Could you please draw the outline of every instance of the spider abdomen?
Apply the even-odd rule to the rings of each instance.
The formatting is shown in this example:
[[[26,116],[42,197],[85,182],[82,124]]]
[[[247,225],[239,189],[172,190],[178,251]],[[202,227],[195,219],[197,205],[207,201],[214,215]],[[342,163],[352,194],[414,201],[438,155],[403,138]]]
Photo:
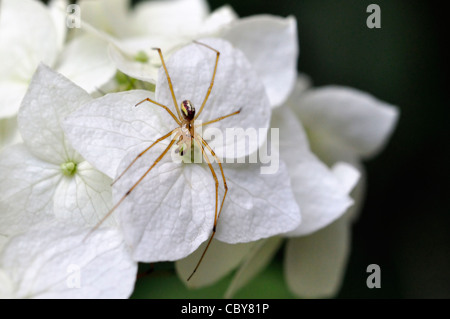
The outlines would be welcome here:
[[[192,103],[188,100],[184,100],[181,104],[181,110],[185,119],[190,121],[194,119],[195,113],[195,108]]]

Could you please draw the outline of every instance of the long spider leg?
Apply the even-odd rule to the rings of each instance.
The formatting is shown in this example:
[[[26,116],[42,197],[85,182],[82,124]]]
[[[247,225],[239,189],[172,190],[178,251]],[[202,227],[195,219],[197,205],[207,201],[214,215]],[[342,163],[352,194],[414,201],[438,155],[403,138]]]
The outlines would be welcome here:
[[[200,139],[201,141],[206,147],[210,152],[217,162],[219,166],[221,173],[224,185],[224,193],[221,204],[219,212],[217,218],[218,220],[220,217],[220,215],[222,211],[223,206],[228,190],[228,189],[225,176],[223,170],[222,164],[221,162],[215,153],[205,140],[200,136],[197,134],[195,135],[196,139]]]
[[[166,77],[168,81],[169,86],[173,100],[177,113],[179,119],[182,120],[181,114],[180,112],[174,91],[172,82],[167,69],[162,53],[160,48],[153,48],[153,50],[157,50],[159,54],[163,67],[165,71]]]
[[[148,174],[157,164],[165,155],[175,142],[175,139],[173,139],[166,148],[155,161],[151,166],[139,179],[125,194],[113,207],[98,223],[93,227],[85,238],[89,237],[91,233],[97,229],[117,208],[125,199],[136,187]]]
[[[216,228],[218,216],[217,214],[218,202],[218,189],[219,183],[215,172],[202,144],[198,139],[194,139],[199,145],[201,147],[203,156],[207,162],[213,176],[215,183],[215,194],[216,192],[215,209],[214,224],[213,226],[212,233],[206,247],[201,256],[196,266],[191,274],[187,279],[188,282],[197,270],[201,263],[207,251],[216,232]]]
[[[150,102],[165,109],[174,119],[177,123],[179,125],[181,125],[181,123],[180,121],[173,113],[168,107],[160,103],[150,99],[151,98],[146,98],[135,105],[135,107],[139,106],[142,103],[146,101]]]
[[[121,174],[112,182],[111,186],[113,186],[128,170],[137,160],[155,145],[170,136],[174,131],[178,129],[179,128],[176,128],[158,139],[136,156],[136,157]]]
[[[224,119],[240,113],[241,111],[241,109],[237,111],[227,115],[223,116],[220,117],[210,121],[205,122],[195,126],[195,127],[199,127],[203,126],[220,121]]]
[[[219,51],[203,43],[196,41],[193,42],[200,45],[201,45],[216,52],[216,57],[215,64],[211,81],[208,90],[201,106],[199,110],[196,114],[194,118],[194,120],[198,118],[198,117],[202,111],[208,99],[211,92],[212,88],[213,87],[217,69],[220,53]]]

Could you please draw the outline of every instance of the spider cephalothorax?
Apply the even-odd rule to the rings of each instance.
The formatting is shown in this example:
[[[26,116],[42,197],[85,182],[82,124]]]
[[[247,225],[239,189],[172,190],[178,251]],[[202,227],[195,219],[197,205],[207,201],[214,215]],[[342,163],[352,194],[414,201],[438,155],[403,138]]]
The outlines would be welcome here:
[[[184,118],[181,122],[180,126],[177,130],[175,134],[175,139],[178,139],[177,143],[178,147],[175,152],[183,156],[186,150],[191,150],[192,146],[192,141],[195,135],[194,122],[195,112],[195,108],[192,103],[188,100],[183,100],[180,106],[181,112]]]

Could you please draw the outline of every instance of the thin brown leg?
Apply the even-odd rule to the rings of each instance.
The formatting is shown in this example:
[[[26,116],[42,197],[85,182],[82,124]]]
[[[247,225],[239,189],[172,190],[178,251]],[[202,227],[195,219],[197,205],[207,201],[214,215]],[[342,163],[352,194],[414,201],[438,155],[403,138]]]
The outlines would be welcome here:
[[[220,217],[220,215],[222,211],[223,206],[227,193],[228,189],[225,176],[223,170],[222,164],[221,162],[215,153],[212,149],[202,137],[198,135],[195,137],[201,139],[202,144],[208,149],[217,162],[219,166],[221,173],[224,185],[224,193],[221,204],[219,212],[217,218],[218,220]]]
[[[103,223],[117,208],[125,199],[149,173],[165,155],[175,142],[175,140],[172,140],[166,148],[155,161],[151,166],[139,179],[125,194],[113,207],[94,227],[89,233],[86,237],[85,239]]]
[[[182,119],[181,115],[176,98],[174,91],[172,82],[167,69],[162,53],[160,48],[153,48],[153,49],[158,51],[160,57],[168,82],[171,93],[173,99],[174,105],[176,109],[179,120],[181,121]]]
[[[201,106],[199,110],[196,114],[194,118],[194,120],[198,118],[198,117],[202,111],[208,99],[211,92],[212,88],[213,87],[216,73],[219,59],[220,55],[220,52],[206,44],[196,41],[193,42],[200,45],[201,45],[216,52],[216,57],[215,64],[211,81],[208,90]]]
[[[197,270],[203,259],[207,251],[216,232],[217,221],[218,217],[217,213],[218,205],[218,189],[219,183],[216,174],[208,157],[205,151],[204,147],[200,141],[196,139],[195,141],[198,143],[202,150],[203,157],[204,157],[207,162],[213,176],[215,183],[215,190],[216,194],[215,209],[214,223],[212,231],[212,233],[206,247],[201,256],[196,266],[191,274],[187,279],[188,282]]]
[[[172,116],[179,126],[180,124],[181,126],[181,122],[180,121],[173,113],[168,107],[160,103],[150,99],[151,98],[146,98],[135,105],[135,107],[139,106],[142,103],[146,101],[150,102],[163,108]]]
[[[196,125],[195,127],[199,127],[203,126],[220,121],[224,119],[240,113],[241,110],[239,110],[237,111],[232,113],[215,119],[213,120],[202,123],[200,125]]]
[[[128,170],[137,160],[155,145],[170,136],[177,128],[176,128],[165,135],[161,137],[154,142],[148,147],[136,156],[136,157],[121,174],[112,182],[111,186],[113,186]]]

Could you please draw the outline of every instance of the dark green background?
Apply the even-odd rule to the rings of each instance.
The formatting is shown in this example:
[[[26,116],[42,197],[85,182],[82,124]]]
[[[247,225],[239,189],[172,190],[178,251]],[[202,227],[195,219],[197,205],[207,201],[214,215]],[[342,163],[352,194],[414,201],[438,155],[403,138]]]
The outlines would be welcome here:
[[[285,16],[292,15],[297,18],[300,47],[299,70],[311,76],[316,86],[331,84],[346,85],[369,92],[381,99],[399,107],[401,113],[398,125],[386,149],[376,158],[366,162],[368,177],[367,196],[361,217],[354,226],[352,240],[352,251],[343,286],[337,298],[450,298],[450,233],[448,129],[449,121],[448,84],[448,53],[443,49],[449,37],[445,31],[446,19],[443,8],[433,1],[379,0],[375,1],[353,0],[229,0],[209,0],[212,10],[229,3],[241,17],[265,13]],[[138,282],[135,297],[193,297],[208,298],[220,297],[226,286],[228,278],[216,286],[198,291],[188,291],[172,273],[170,264],[156,265],[158,276],[150,276]],[[271,266],[236,297],[261,298],[289,298],[293,296],[287,291],[281,276],[281,253]],[[381,289],[368,289],[366,285],[366,267],[373,263],[381,266]],[[367,7],[371,2],[381,6],[381,29],[370,29],[366,27]]]
[[[448,129],[450,118],[448,94],[448,52],[444,51],[444,45],[448,40],[448,35],[445,31],[446,18],[443,14],[444,8],[433,1],[382,0],[376,1],[348,0],[225,1],[210,0],[213,9],[228,2],[241,16],[263,13],[270,13],[283,16],[293,15],[297,18],[300,47],[299,71],[309,74],[317,86],[331,84],[346,85],[370,92],[381,99],[398,106],[401,112],[398,126],[387,148],[376,158],[366,163],[368,174],[367,198],[360,219],[354,226],[351,257],[342,289],[338,296],[342,298],[450,298],[450,258],[449,151],[449,133]],[[381,289],[368,289],[365,284],[367,276],[366,267],[372,263],[380,265],[382,274]],[[369,29],[366,25],[366,7],[373,2],[381,7],[381,29]]]
[[[284,16],[293,15],[297,18],[300,47],[299,70],[310,75],[316,85],[337,84],[346,85],[370,92],[381,99],[398,106],[401,112],[399,124],[386,149],[376,158],[366,163],[368,174],[368,193],[360,220],[354,225],[352,253],[343,287],[338,297],[345,298],[450,298],[450,255],[449,158],[448,148],[449,138],[448,68],[448,63],[444,56],[444,41],[449,41],[445,28],[446,19],[442,13],[444,9],[435,2],[394,0],[376,1],[346,0],[260,1],[228,1],[241,16],[262,13],[270,13]],[[382,272],[381,289],[368,289],[365,284],[367,264],[379,264]],[[381,29],[369,29],[366,25],[366,7],[373,2],[381,7]],[[211,1],[213,8],[227,2]]]

